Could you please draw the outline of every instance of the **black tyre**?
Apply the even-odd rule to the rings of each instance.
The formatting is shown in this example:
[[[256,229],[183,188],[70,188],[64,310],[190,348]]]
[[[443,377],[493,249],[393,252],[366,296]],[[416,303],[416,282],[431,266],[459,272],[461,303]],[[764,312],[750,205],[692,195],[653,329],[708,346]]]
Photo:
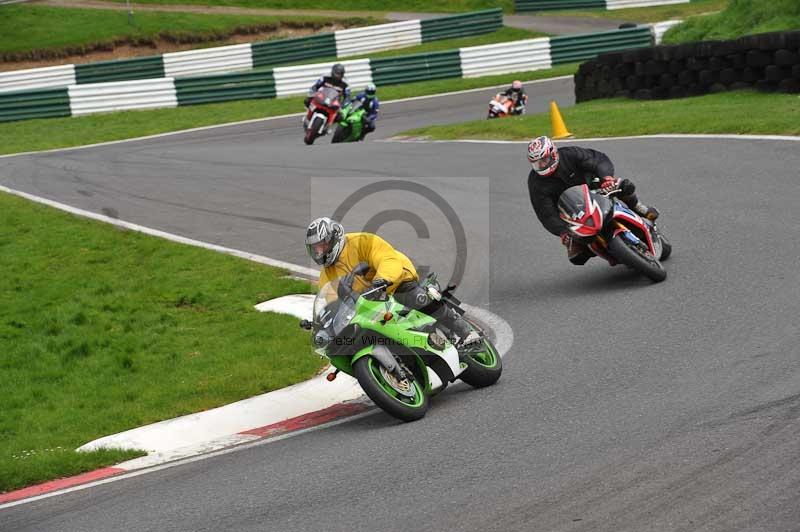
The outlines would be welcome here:
[[[338,125],[336,129],[332,138],[332,143],[339,143],[344,141],[349,135],[349,128],[343,128],[342,126]]]
[[[316,117],[309,125],[305,133],[304,139],[305,145],[312,145],[318,136],[319,129],[322,125],[322,118]]]
[[[489,386],[495,384],[502,374],[502,360],[494,345],[478,326],[470,318],[465,318],[472,327],[483,335],[483,339],[481,344],[473,348],[469,348],[462,353],[460,359],[462,364],[466,364],[467,369],[457,377],[469,385],[477,388]]]
[[[399,382],[383,368],[377,360],[371,356],[363,356],[354,365],[354,375],[364,391],[373,402],[390,415],[405,422],[414,421],[424,417],[429,407],[429,399],[422,386],[412,374],[404,382]]]
[[[607,247],[612,256],[624,264],[638,271],[646,276],[654,282],[660,282],[666,279],[667,274],[660,262],[651,254],[647,251],[638,247],[629,246],[619,235],[610,240]]]

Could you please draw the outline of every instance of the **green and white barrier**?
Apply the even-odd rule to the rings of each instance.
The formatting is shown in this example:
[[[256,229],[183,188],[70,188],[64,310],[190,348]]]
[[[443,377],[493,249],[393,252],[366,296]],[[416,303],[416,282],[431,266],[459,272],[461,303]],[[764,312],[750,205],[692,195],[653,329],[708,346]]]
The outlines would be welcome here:
[[[611,10],[653,6],[688,3],[692,0],[515,0],[515,11],[519,13],[524,12],[533,12],[555,10],[582,9],[604,9]]]
[[[492,32],[502,27],[502,9],[487,10],[422,21],[415,20],[350,29],[304,37],[178,52],[138,58],[4,73],[0,72],[0,93],[25,89],[52,87],[64,87],[75,84],[89,84],[105,82],[241,71],[264,67],[273,67],[316,58],[340,58],[419,44],[434,40]]]
[[[20,120],[37,117],[80,115],[118,110],[158,108],[257,98],[270,98],[304,94],[319,77],[330,72],[333,61],[322,63],[212,75],[187,76],[92,84],[73,84],[66,88],[0,93],[0,121]],[[554,65],[584,60],[605,52],[651,46],[653,37],[649,26],[589,34],[533,39],[435,52],[383,58],[344,61],[347,79],[355,92],[371,81],[380,86],[446,78],[470,77],[545,69]],[[170,67],[174,73],[180,70],[176,63]],[[236,49],[229,51],[235,57]]]

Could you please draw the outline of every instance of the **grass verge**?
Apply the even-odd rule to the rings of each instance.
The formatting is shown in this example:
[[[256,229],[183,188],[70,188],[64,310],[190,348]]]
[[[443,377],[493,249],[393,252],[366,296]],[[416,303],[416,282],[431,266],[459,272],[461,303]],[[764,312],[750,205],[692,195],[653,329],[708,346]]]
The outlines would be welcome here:
[[[138,0],[139,3],[156,4],[181,4],[248,7],[253,8],[330,10],[367,11],[435,12],[452,13],[473,11],[502,7],[507,14],[513,12],[513,0],[348,0],[345,4],[331,0]]]
[[[215,15],[167,12],[136,12],[133,18],[133,25],[129,24],[127,12],[101,9],[78,9],[21,4],[3,7],[0,37],[0,61],[18,61],[48,59],[87,53],[98,50],[109,51],[122,44],[146,47],[152,47],[161,42],[178,44],[185,43],[217,43],[233,36],[285,29],[304,29],[319,30],[330,26],[332,22],[329,17],[303,16]],[[336,19],[335,23],[347,26],[366,25],[380,21],[355,17],[351,19]]]
[[[6,154],[69,147],[137,137],[192,128],[293,113],[302,111],[302,97],[251,100],[163,109],[121,112],[75,117],[43,119],[0,123],[0,154]],[[382,87],[377,91],[382,101],[409,97],[429,95],[509,83],[514,79],[534,80],[573,74],[577,71],[578,63],[558,66],[552,69],[465,79],[454,78]],[[298,121],[298,140],[300,135],[300,127]]]
[[[690,16],[716,12],[725,8],[730,0],[692,0],[691,3],[611,10],[599,9],[577,10],[562,10],[541,12],[536,15],[551,16],[568,16],[615,19],[641,23],[651,23],[674,19],[684,19]]]
[[[693,17],[667,31],[664,36],[663,44],[673,44],[696,41],[720,39],[731,39],[745,35],[785,30],[800,29],[800,0],[730,0],[729,6],[718,14],[702,17]]]
[[[212,408],[311,378],[321,366],[320,358],[312,354],[307,337],[291,317],[257,312],[253,304],[286,294],[311,292],[309,284],[286,278],[283,271],[211,251],[175,243],[80,218],[0,192],[0,257],[5,285],[0,294],[0,385],[3,392],[3,407],[0,411],[0,492],[54,478],[76,474],[131,457],[136,453],[113,451],[77,454],[73,449],[93,439],[161,420]]]
[[[779,134],[800,135],[800,123],[795,119],[800,113],[800,96],[784,94],[769,94],[747,91],[723,93],[676,100],[644,101],[625,99],[597,100],[562,109],[562,115],[571,133],[580,138],[656,134],[660,133]],[[438,140],[468,139],[521,140],[550,133],[550,117],[548,113],[534,115],[494,120],[473,121],[455,125],[426,127],[403,132],[403,136],[422,137]]]

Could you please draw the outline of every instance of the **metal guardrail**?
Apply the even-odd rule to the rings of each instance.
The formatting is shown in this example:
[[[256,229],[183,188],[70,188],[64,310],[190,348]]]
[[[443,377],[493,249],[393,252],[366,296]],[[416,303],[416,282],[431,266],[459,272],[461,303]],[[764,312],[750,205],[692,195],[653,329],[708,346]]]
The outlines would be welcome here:
[[[551,68],[550,39],[546,38],[540,38],[524,41],[515,41],[511,43],[504,43],[464,48],[460,48],[460,58],[462,74],[466,78],[494,74],[528,71]]]
[[[189,105],[247,99],[266,98],[276,98],[275,80],[272,71],[256,71],[258,72],[226,74],[211,76],[201,76],[175,79],[175,83],[178,105]]]
[[[70,86],[68,90],[71,112],[73,116],[123,110],[174,107],[178,105],[173,78],[139,80]]]
[[[135,109],[184,105],[255,98],[271,98],[305,93],[315,80],[330,71],[333,61],[321,63],[250,71],[240,73],[142,80],[92,84],[72,84],[69,89],[21,91],[0,94],[0,121],[17,120],[42,116],[67,116],[122,109]],[[421,54],[384,58],[343,61],[347,72],[347,79],[355,91],[370,81],[380,86],[446,78],[455,78],[536,70],[593,57],[601,53],[649,46],[653,39],[649,25],[633,28],[598,33],[525,40]]]
[[[304,65],[289,67],[282,67],[273,69],[277,96],[305,94],[313,83],[321,76],[326,75],[330,72],[333,62]],[[350,85],[357,88],[373,81],[372,71],[369,58],[359,60],[343,61],[346,71],[346,78]]]
[[[561,64],[590,59],[602,53],[639,47],[652,46],[653,39],[649,25],[631,28],[595,33],[554,37],[550,39],[552,64]]]
[[[173,77],[218,72],[229,72],[253,69],[253,62],[250,44],[235,45],[163,54],[164,72],[166,77]]]
[[[611,10],[644,7],[685,3],[688,3],[692,0],[606,0],[606,9]]]
[[[40,118],[61,117],[70,116],[70,101],[66,87],[57,89],[37,89],[28,91],[12,92],[0,94],[0,122]]]
[[[337,31],[335,35],[337,56],[342,57],[365,54],[369,52],[417,45],[422,43],[421,25],[419,20],[410,20],[396,23]]]
[[[371,61],[373,79],[377,85],[385,85],[454,77],[462,77],[459,50],[446,51],[376,59]]]
[[[554,10],[597,8],[611,10],[674,4],[684,3],[688,3],[692,0],[515,0],[515,12],[530,12]]]
[[[76,84],[84,84],[117,81],[160,78],[164,77],[164,68],[162,56],[151,56],[138,58],[75,65]]]
[[[422,42],[426,42],[468,35],[474,35],[491,32],[500,29],[503,25],[503,14],[501,8],[486,10],[438,18],[421,20]]]
[[[303,60],[353,56],[376,51],[415,45],[432,40],[485,33],[502,27],[502,10],[495,9],[422,21],[416,20],[357,28],[299,38],[277,40],[187,51],[130,59],[66,66],[74,68],[75,79],[64,80],[55,74],[51,81],[38,76],[40,87],[66,86],[74,83],[81,84],[156,78],[216,72],[232,72],[254,68],[271,67],[299,62]],[[0,91],[16,89],[14,85],[5,83],[5,75],[0,72]]]
[[[68,65],[4,72],[0,73],[0,93],[11,91],[27,90],[41,88],[65,87],[76,83],[75,72],[75,68],[72,64]]]

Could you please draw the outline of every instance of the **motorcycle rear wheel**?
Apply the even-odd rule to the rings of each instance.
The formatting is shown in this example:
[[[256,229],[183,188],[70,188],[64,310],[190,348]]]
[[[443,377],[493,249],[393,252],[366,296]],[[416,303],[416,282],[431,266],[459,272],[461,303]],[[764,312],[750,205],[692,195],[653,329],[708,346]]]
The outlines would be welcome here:
[[[393,383],[386,376],[386,371],[376,359],[368,355],[357,360],[353,367],[354,375],[367,396],[378,406],[393,417],[405,422],[414,421],[424,417],[430,405],[428,397],[414,375],[409,375],[407,381],[413,391],[413,396],[409,397],[402,395]]]
[[[495,384],[502,374],[502,360],[494,345],[491,341],[475,323],[468,318],[465,318],[472,328],[481,333],[483,337],[481,345],[470,349],[461,354],[460,359],[461,363],[466,365],[467,369],[459,375],[460,380],[476,388],[486,387]]]
[[[641,251],[635,250],[618,235],[611,239],[608,243],[607,247],[612,256],[622,263],[636,270],[655,282],[660,282],[666,279],[667,273],[659,261],[652,254]]]

